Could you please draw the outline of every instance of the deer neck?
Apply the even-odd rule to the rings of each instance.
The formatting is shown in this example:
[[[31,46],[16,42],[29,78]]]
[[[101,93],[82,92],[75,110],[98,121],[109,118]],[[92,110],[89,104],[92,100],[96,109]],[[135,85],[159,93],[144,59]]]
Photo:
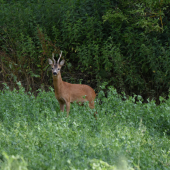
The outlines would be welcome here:
[[[53,76],[53,83],[55,91],[56,92],[54,93],[59,95],[61,93],[63,81],[62,80],[60,72],[57,76]]]

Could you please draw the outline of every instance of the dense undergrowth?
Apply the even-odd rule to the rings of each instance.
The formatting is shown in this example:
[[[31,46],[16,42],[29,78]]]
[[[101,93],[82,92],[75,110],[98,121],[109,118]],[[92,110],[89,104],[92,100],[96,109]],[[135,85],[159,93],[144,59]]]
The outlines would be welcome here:
[[[49,79],[48,65],[47,58],[51,57],[53,51],[58,59],[59,49],[63,51],[63,55],[66,61],[62,74],[63,80],[74,83],[79,83],[80,78],[83,84],[88,84],[99,91],[102,82],[107,81],[109,86],[114,86],[119,93],[124,92],[128,95],[138,94],[142,96],[145,101],[149,98],[155,99],[159,105],[159,95],[167,98],[170,81],[170,48],[169,44],[170,40],[170,5],[169,1],[157,0],[115,0],[113,1],[103,0],[43,0],[43,1],[37,0],[0,0],[0,81],[5,82],[12,87],[16,86],[17,81],[21,81],[27,92],[31,86],[33,91],[37,90],[43,83],[45,89],[52,84],[52,79]],[[0,90],[2,88],[0,83]]]
[[[10,91],[7,85],[4,90],[0,92],[0,169],[11,169],[15,170],[20,169],[89,169],[108,169],[119,170],[134,169],[141,170],[162,169],[166,170],[170,169],[170,153],[169,130],[169,125],[170,117],[169,113],[170,107],[170,99],[157,106],[152,101],[143,105],[140,99],[135,105],[133,97],[124,101],[120,98],[114,88],[110,87],[107,98],[103,97],[104,94],[101,90],[96,101],[96,108],[92,111],[88,107],[82,107],[75,104],[71,104],[70,116],[66,119],[66,113],[59,112],[59,105],[54,96],[53,88],[50,92],[40,91],[37,97],[30,93],[26,94],[21,86],[19,90]],[[92,116],[94,111],[98,111],[97,120]]]

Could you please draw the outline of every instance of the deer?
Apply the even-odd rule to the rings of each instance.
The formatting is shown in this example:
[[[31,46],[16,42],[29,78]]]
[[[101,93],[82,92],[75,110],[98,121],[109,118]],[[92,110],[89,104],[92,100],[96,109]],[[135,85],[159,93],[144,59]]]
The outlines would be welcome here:
[[[89,108],[93,109],[95,108],[94,103],[96,102],[94,102],[96,95],[95,91],[90,86],[83,84],[73,84],[66,82],[63,81],[61,75],[61,69],[65,62],[65,60],[60,61],[62,54],[62,50],[57,61],[54,59],[54,53],[52,53],[52,61],[49,57],[48,60],[50,67],[51,65],[52,70],[53,84],[54,86],[55,96],[59,103],[60,107],[60,111],[64,112],[64,105],[66,105],[67,117],[69,116],[70,107],[70,103],[76,102],[77,104],[82,105],[85,103],[83,102],[89,102]],[[96,118],[95,114],[94,115]]]

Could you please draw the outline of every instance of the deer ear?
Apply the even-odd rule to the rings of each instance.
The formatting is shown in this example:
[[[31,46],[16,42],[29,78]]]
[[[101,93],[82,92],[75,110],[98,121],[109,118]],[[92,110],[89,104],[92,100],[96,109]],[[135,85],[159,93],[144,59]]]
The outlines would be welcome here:
[[[60,63],[60,66],[63,66],[65,61],[66,60],[62,60]]]
[[[53,61],[52,60],[48,58],[49,65],[52,65],[53,63]]]

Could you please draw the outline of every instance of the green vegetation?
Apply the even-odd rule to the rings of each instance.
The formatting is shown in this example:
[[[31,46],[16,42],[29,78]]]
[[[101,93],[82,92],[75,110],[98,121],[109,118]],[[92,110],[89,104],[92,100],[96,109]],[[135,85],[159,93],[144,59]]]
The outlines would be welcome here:
[[[163,0],[131,0],[117,0],[113,1],[105,0],[47,0],[42,1],[38,0],[0,0],[0,26],[0,76],[3,82],[15,83],[21,81],[28,92],[30,85],[35,92],[43,83],[46,87],[52,84],[52,80],[48,81],[49,80],[47,68],[48,67],[47,58],[51,56],[52,52],[58,53],[59,48],[63,51],[66,62],[64,70],[67,74],[63,72],[63,77],[66,81],[79,83],[79,79],[83,79],[82,83],[90,85],[100,91],[100,86],[104,81],[108,82],[108,86],[112,85],[117,89],[119,93],[124,92],[129,95],[137,94],[142,96],[146,102],[148,98],[155,99],[159,105],[159,96],[168,97],[170,74],[170,50],[169,46],[170,28],[169,1]]]
[[[0,90],[0,111],[0,169],[7,170],[29,169],[33,170],[42,169],[65,169],[126,170],[130,169],[141,170],[170,170],[170,144],[169,140],[170,130],[170,102],[169,95],[170,73],[170,49],[169,45],[170,39],[170,10],[169,1],[164,0],[118,0],[112,1],[106,0],[0,0]],[[96,110],[91,110],[87,107],[81,107],[75,104],[71,105],[70,117],[66,118],[66,113],[60,113],[58,103],[54,96],[54,90],[50,87],[52,83],[51,73],[48,68],[47,58],[51,57],[52,51],[57,56],[62,49],[66,63],[62,71],[63,80],[72,83],[80,83],[87,84],[94,88],[98,94],[96,101]],[[97,111],[97,121],[92,115]],[[2,82],[6,82],[5,89]]]
[[[27,95],[24,89],[18,82],[19,90],[10,91],[7,85],[3,91],[0,91],[0,169],[8,169],[12,170],[25,169],[73,169],[118,170],[126,170],[130,169],[141,170],[155,169],[160,170],[170,170],[170,143],[168,137],[170,116],[169,112],[170,108],[170,100],[163,102],[157,107],[153,101],[143,105],[139,95],[139,102],[135,104],[134,98],[130,98],[124,101],[119,97],[115,89],[110,86],[107,99],[103,96],[104,92],[100,91],[97,98],[95,110],[91,110],[87,107],[82,107],[72,103],[71,107],[70,116],[66,119],[66,113],[59,112],[59,104],[55,98],[52,87],[48,93],[40,90],[36,98],[30,91]],[[94,111],[98,111],[97,120],[92,116]]]

